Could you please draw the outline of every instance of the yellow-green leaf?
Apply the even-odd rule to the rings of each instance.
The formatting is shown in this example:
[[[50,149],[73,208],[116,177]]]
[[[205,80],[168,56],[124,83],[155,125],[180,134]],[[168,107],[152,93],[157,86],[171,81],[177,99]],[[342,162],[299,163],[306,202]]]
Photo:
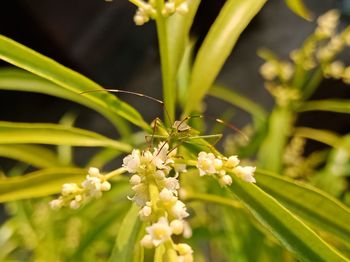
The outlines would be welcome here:
[[[285,0],[286,3],[289,8],[296,14],[300,16],[309,21],[312,21],[313,17],[312,13],[308,9],[305,5],[303,1],[304,0]]]
[[[0,144],[44,144],[61,145],[84,146],[88,146],[111,147],[124,152],[129,152],[132,148],[127,144],[107,138],[94,132],[72,127],[68,127],[55,124],[48,124],[20,123],[4,122],[0,121]]]
[[[211,27],[196,57],[191,75],[190,85],[188,95],[187,103],[185,107],[184,115],[189,115],[201,101],[212,85],[227,58],[230,54],[239,36],[243,31],[252,19],[261,8],[265,4],[266,0],[227,0],[220,13]]]
[[[84,180],[87,170],[78,168],[60,168],[52,168],[44,169],[37,171],[21,176],[2,179],[0,181],[0,202],[12,201],[21,199],[25,199],[45,196],[60,192],[61,188],[64,183],[78,183]]]

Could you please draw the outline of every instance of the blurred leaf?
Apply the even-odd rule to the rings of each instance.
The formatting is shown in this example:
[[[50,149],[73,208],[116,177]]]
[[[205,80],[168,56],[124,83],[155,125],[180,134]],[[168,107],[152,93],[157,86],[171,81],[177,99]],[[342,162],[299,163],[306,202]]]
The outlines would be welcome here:
[[[337,200],[318,189],[302,183],[261,170],[257,170],[256,174],[257,184],[261,188],[279,201],[284,204],[294,212],[306,220],[318,226],[320,229],[331,232],[346,242],[350,242],[350,209]]]
[[[258,220],[265,226],[266,226],[275,237],[280,240],[285,247],[292,252],[302,261],[308,261],[312,262],[317,261],[346,261],[346,259],[327,244],[320,238],[307,226],[299,219],[272,197],[254,185],[243,181],[234,177],[234,183],[230,186],[230,190],[241,200]]]
[[[183,58],[186,46],[189,40],[189,33],[196,13],[200,2],[200,0],[190,0],[188,2],[189,12],[184,15],[177,13],[168,18],[167,23],[168,40],[169,56],[170,63],[172,67],[171,69],[173,78],[173,81],[176,81],[177,72],[180,64]]]
[[[189,115],[193,110],[201,101],[212,85],[225,62],[227,58],[230,54],[239,36],[248,24],[264,4],[267,0],[228,0],[220,12],[214,23],[211,27],[199,51],[195,60],[191,76],[190,86],[188,92],[188,97],[184,112],[184,115]]]
[[[87,172],[85,169],[75,168],[70,168],[64,167],[60,168],[50,168],[44,169],[27,174],[23,176],[15,177],[8,178],[0,180],[0,202],[12,201],[21,199],[25,199],[45,196],[60,192],[61,188],[64,183],[77,183],[83,181],[85,177]]]
[[[137,240],[139,233],[142,224],[138,216],[139,208],[136,204],[133,204],[128,212],[124,218],[121,225],[117,236],[116,243],[109,261],[111,262],[115,261],[120,262],[128,262],[132,261],[134,250],[137,245],[138,245]]]
[[[319,100],[309,101],[302,104],[302,105],[299,109],[300,112],[313,111],[327,111],[339,113],[350,113],[350,100],[338,99],[328,99],[326,100]]]
[[[255,102],[244,96],[239,94],[233,90],[230,89],[222,86],[216,85],[214,85],[209,91],[210,95],[220,99],[229,103],[251,114],[253,118],[254,118],[260,121],[265,121],[267,116],[267,115],[266,111]]]
[[[76,72],[63,66],[51,59],[4,36],[0,35],[0,59],[19,67],[59,85],[62,89],[66,89],[75,93],[79,94],[84,91],[95,90],[103,90],[102,87],[91,80]],[[109,110],[114,113],[147,130],[150,130],[149,125],[144,121],[139,113],[131,106],[121,101],[111,94],[107,92],[92,92],[84,95],[85,99],[98,104],[106,110]]]
[[[285,1],[287,5],[293,12],[299,16],[300,16],[309,21],[312,21],[313,17],[311,13],[305,5],[303,0],[285,0]]]
[[[305,127],[299,127],[295,129],[294,134],[296,136],[298,136],[314,140],[323,143],[332,147],[337,147],[342,144],[341,143],[341,137],[335,133],[331,131],[327,130],[316,129]],[[346,149],[350,152],[350,148]]]
[[[57,146],[58,158],[61,160],[59,161],[65,165],[70,165],[73,161],[73,157],[72,146],[66,145],[59,145]],[[66,127],[70,127],[74,126],[74,124],[77,118],[77,114],[72,112],[68,112],[60,119],[59,124]]]
[[[282,159],[286,143],[291,131],[290,129],[292,124],[293,118],[292,113],[286,108],[276,107],[272,112],[270,116],[267,128],[268,132],[259,150],[258,155],[259,167],[278,173],[282,166]]]
[[[0,68],[0,90],[12,90],[19,91],[32,92],[46,94],[75,102],[81,104],[94,110],[100,113],[104,116],[111,121],[111,122],[122,135],[126,135],[130,133],[130,130],[126,122],[121,118],[112,112],[106,107],[99,104],[87,97],[83,94],[79,94],[73,91],[63,88],[62,87],[42,78],[20,69],[10,68]]]
[[[0,156],[9,158],[17,160],[26,163],[30,164],[36,167],[43,168],[56,166],[60,166],[61,164],[55,155],[52,151],[44,147],[35,145],[28,145],[12,144],[10,145],[0,145]]]
[[[91,131],[70,127],[65,127],[61,125],[51,124],[22,123],[2,122],[0,120],[0,144],[10,144],[29,143],[46,144],[61,145],[84,146],[92,146],[111,147],[124,152],[129,152],[132,148],[127,144],[110,139]]]

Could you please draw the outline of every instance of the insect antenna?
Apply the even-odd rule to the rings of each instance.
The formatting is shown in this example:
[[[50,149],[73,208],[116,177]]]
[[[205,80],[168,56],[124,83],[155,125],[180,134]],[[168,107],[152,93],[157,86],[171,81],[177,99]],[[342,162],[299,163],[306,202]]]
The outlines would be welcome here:
[[[212,117],[213,116],[195,115],[191,115],[193,116],[188,116],[183,119],[178,125],[179,126],[185,122],[192,118],[206,118],[221,124],[234,131],[238,133],[245,139],[248,141],[250,141],[249,140],[248,136],[237,127],[234,125],[230,123],[228,123],[218,118]]]
[[[156,102],[162,105],[163,108],[169,123],[172,123],[169,112],[168,111],[163,101],[153,97],[140,93],[131,91],[116,89],[98,89],[94,90],[90,90],[79,93],[79,94],[83,94],[95,92],[106,92],[117,93],[121,93],[135,95],[141,97],[143,97]]]

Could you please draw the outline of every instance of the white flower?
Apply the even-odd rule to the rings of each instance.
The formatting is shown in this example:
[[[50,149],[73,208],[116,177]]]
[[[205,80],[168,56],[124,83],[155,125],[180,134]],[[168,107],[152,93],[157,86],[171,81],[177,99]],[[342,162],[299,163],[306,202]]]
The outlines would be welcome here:
[[[164,217],[160,217],[157,223],[155,223],[150,226],[146,228],[147,233],[150,235],[151,239],[151,241],[155,247],[159,246],[160,244],[165,242],[165,241],[169,240],[172,234],[172,230],[170,226],[169,225],[168,220]]]
[[[219,183],[223,186],[230,185],[232,184],[232,180],[231,176],[227,175],[225,175],[219,179]]]
[[[88,174],[91,176],[99,177],[100,173],[99,169],[94,167],[90,167],[88,171]]]
[[[172,230],[173,234],[174,234],[178,235],[182,233],[184,229],[184,221],[182,220],[176,219],[172,221],[171,220],[170,226]]]
[[[133,185],[132,189],[135,193],[134,197],[131,198],[136,204],[140,206],[144,206],[148,200],[149,196],[148,195],[148,189],[146,185],[142,183],[139,184],[134,186]]]
[[[229,169],[232,169],[236,167],[236,165],[237,167],[240,161],[236,155],[234,156],[230,156],[225,163],[225,167]]]
[[[177,191],[180,187],[179,181],[175,178],[173,177],[169,177],[164,180],[164,184],[165,188],[166,188],[172,192],[177,195]]]
[[[141,220],[145,221],[152,213],[152,211],[151,207],[146,205],[146,206],[143,207],[139,212],[139,213]]]
[[[316,30],[316,34],[317,34],[323,37],[328,37],[332,36],[335,32],[335,29],[338,23],[338,22],[340,15],[338,11],[336,10],[330,10],[323,15],[321,16],[317,19],[318,27]]]
[[[101,181],[101,179],[96,177],[93,177],[89,175],[87,175],[86,180],[81,183],[82,187],[86,190],[86,194],[91,197],[96,198],[98,198],[102,196]]]
[[[50,204],[51,209],[56,210],[60,209],[64,204],[63,200],[60,197],[59,199],[55,199],[51,201],[50,200],[49,206]]]
[[[79,190],[79,186],[75,183],[65,183],[67,184],[63,184],[61,192],[62,196],[66,196],[77,193]]]
[[[76,209],[77,209],[81,206],[81,202],[80,202],[76,200],[73,200],[71,201],[69,206],[71,207],[69,208]]]
[[[105,182],[102,182],[101,186],[101,190],[104,191],[109,191],[111,188],[111,184],[107,181],[103,181]]]
[[[123,166],[126,168],[129,173],[136,173],[140,166],[140,151],[138,150],[133,150],[131,154],[127,156],[123,159]]]
[[[268,80],[272,80],[277,76],[278,72],[278,68],[276,64],[276,63],[268,61],[269,62],[265,62],[260,68],[260,73],[263,77],[264,79]]]
[[[171,209],[174,216],[179,219],[182,219],[190,215],[188,213],[185,205],[182,201],[178,200],[177,200]]]
[[[131,185],[134,185],[132,186],[140,184],[142,180],[140,176],[138,175],[133,175],[130,179],[129,181]]]
[[[164,202],[169,202],[173,200],[175,199],[173,198],[177,198],[173,195],[172,191],[166,188],[163,188],[161,192],[159,194],[159,199]]]
[[[183,15],[187,14],[189,10],[188,4],[189,3],[185,2],[183,3],[176,8],[176,11],[180,13],[182,15]]]
[[[330,76],[336,78],[336,79],[341,78],[343,73],[345,69],[344,64],[340,61],[335,61],[329,65],[325,70],[326,76]]]
[[[177,163],[173,165],[175,170],[176,175],[180,174],[178,173],[183,173],[187,172],[186,165],[187,164],[177,164]]]
[[[193,252],[192,248],[188,244],[182,243],[175,245],[175,248],[180,255],[178,258],[178,262],[192,262],[193,260]]]
[[[187,239],[192,237],[192,229],[190,225],[187,221],[184,221],[184,224],[183,237]]]
[[[254,177],[254,173],[256,169],[255,167],[249,166],[241,167],[243,166],[237,166],[234,170],[235,173],[238,177],[247,182],[253,183],[257,182],[256,181]]]
[[[141,245],[146,248],[150,248],[149,249],[154,247],[153,240],[151,236],[152,235],[146,235],[142,238],[141,243]]]
[[[200,175],[201,176],[203,176],[207,174],[214,174],[216,171],[214,161],[215,161],[215,157],[214,154],[210,153],[207,153],[202,151],[202,152],[199,153],[197,163],[197,168],[199,169]]]

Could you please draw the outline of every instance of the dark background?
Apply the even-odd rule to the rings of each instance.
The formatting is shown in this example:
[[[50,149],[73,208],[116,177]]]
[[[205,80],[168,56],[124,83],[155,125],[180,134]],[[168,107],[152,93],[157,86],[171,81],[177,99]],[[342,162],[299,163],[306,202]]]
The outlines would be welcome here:
[[[97,0],[2,0],[0,10],[0,33],[5,35],[91,78],[105,87],[136,91],[161,98],[161,79],[156,34],[153,21],[141,27],[134,26],[133,18],[136,8],[126,0],[116,0],[109,2]],[[267,47],[275,52],[283,58],[287,58],[290,51],[300,46],[303,41],[314,29],[316,23],[310,23],[292,13],[281,0],[270,0],[244,32],[218,78],[218,82],[245,94],[268,109],[272,106],[272,99],[263,86],[263,82],[257,71],[262,61],[256,54],[258,48]],[[30,122],[57,122],[68,111],[75,111],[79,113],[78,126],[97,131],[110,136],[114,128],[103,117],[79,105],[60,99],[44,95],[19,92],[0,91],[0,120]],[[340,114],[314,113],[305,114],[299,121],[301,124],[321,128],[331,128],[343,134],[349,131],[349,118]],[[192,31],[193,35],[202,40],[225,0],[202,0]],[[346,7],[349,1],[323,0],[304,1],[313,12],[317,16],[332,8],[343,8],[342,24],[349,24]],[[314,98],[336,97],[350,98],[350,88],[339,81],[326,80]],[[129,96],[121,96],[141,111],[148,122],[161,114],[161,107],[151,101]],[[224,110],[224,103],[216,104],[217,100],[208,98],[207,108],[210,115],[219,116]],[[241,128],[249,119],[245,113],[238,111],[232,121]],[[342,59],[349,62],[348,56]]]

